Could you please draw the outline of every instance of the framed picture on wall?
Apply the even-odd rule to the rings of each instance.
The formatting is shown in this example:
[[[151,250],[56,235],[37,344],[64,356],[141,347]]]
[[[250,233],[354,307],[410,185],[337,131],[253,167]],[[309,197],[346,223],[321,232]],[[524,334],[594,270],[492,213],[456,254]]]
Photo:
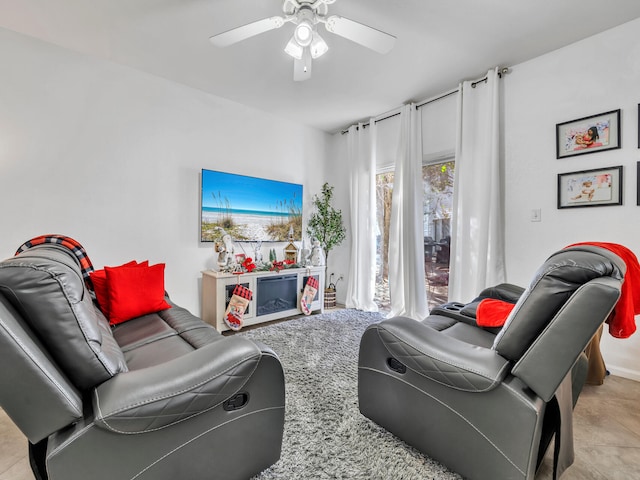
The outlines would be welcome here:
[[[617,149],[621,147],[620,124],[620,109],[616,110],[557,124],[556,129],[556,147],[557,159],[606,150]]]
[[[622,186],[623,166],[611,167],[558,174],[558,190],[557,209],[581,207],[622,205]]]

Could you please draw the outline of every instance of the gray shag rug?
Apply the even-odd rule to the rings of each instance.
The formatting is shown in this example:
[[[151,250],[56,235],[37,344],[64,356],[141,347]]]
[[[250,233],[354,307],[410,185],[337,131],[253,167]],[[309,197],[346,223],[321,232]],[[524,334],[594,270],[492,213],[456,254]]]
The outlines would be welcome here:
[[[297,318],[237,333],[268,345],[277,353],[282,363],[285,375],[286,403],[284,434],[281,459],[253,479],[258,480],[283,479],[320,479],[415,480],[457,480],[461,478],[433,460],[425,456],[360,414],[357,396],[357,367],[360,338],[368,325],[383,320],[381,314],[352,310],[338,310],[327,313]]]

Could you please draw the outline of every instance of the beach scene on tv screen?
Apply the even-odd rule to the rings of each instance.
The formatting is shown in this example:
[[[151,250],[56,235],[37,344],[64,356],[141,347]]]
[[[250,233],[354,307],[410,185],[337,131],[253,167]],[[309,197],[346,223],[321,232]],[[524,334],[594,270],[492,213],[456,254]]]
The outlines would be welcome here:
[[[302,185],[203,169],[201,184],[201,241],[206,242],[219,240],[222,230],[230,235],[234,241],[287,241],[292,230],[294,240],[300,240],[302,236]]]

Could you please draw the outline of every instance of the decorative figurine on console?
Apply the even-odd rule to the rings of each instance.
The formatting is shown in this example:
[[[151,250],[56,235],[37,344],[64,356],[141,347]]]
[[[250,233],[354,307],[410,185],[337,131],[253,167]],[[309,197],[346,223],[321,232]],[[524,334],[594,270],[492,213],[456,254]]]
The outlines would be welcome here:
[[[301,250],[300,253],[300,265],[306,267],[311,266],[310,255],[311,253],[309,248],[307,248],[306,243],[304,237],[303,237]]]
[[[235,265],[234,248],[231,236],[226,231],[222,230],[221,242],[216,242],[215,250],[218,252],[218,258],[217,263],[220,271],[226,272],[229,271],[234,271]]]
[[[262,266],[263,262],[262,245],[262,241],[258,241],[255,247],[254,248],[254,261],[255,265],[259,267]]]
[[[289,233],[288,238],[289,236],[289,241],[288,245],[284,249],[284,260],[289,261],[293,263],[297,263],[298,252],[298,248],[295,244],[293,239],[294,235],[293,228],[294,227],[290,226]]]
[[[320,242],[317,238],[313,238],[313,246],[311,251],[311,255],[310,259],[313,266],[321,266],[325,265],[325,256],[321,246],[320,247]]]

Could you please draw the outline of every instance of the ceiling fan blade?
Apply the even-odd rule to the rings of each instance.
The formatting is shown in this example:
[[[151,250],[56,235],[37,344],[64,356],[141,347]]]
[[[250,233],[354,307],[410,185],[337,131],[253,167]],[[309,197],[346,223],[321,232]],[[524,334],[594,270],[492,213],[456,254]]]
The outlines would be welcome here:
[[[311,75],[311,71],[312,59],[308,49],[305,49],[303,54],[302,59],[294,59],[294,81],[304,81],[310,79]]]
[[[210,37],[210,41],[217,47],[226,47],[251,37],[280,27],[284,24],[285,20],[284,18],[277,16],[267,18],[238,27]]]
[[[389,34],[368,26],[340,16],[334,15],[326,19],[325,28],[330,32],[348,39],[352,41],[382,54],[386,54],[393,48],[396,38],[395,36]]]

